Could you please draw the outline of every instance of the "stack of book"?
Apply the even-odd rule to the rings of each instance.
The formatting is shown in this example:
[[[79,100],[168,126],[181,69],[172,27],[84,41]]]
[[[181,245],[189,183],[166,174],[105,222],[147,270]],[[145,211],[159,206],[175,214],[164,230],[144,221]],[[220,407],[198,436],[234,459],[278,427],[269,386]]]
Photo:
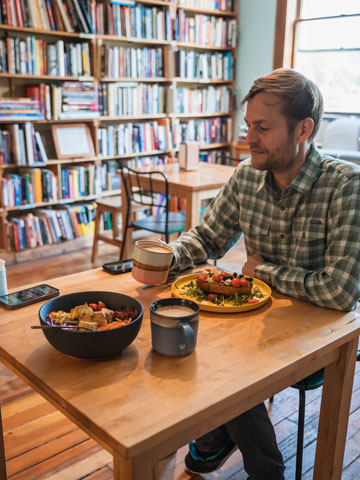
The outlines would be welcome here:
[[[21,174],[13,173],[6,173],[2,179],[2,190],[4,207],[14,207],[22,205],[33,205],[44,202],[58,201],[58,182],[56,176],[52,170],[36,168],[32,168],[27,170],[23,169]]]
[[[40,106],[37,100],[29,98],[0,98],[0,122],[6,120],[17,120],[21,121],[34,120],[43,120],[44,117],[40,110]]]
[[[12,124],[0,130],[0,164],[33,165],[39,164],[43,165],[47,163],[48,159],[40,133],[35,131],[33,123],[27,122],[23,124]]]
[[[101,114],[107,116],[137,116],[149,114],[160,114],[165,112],[166,97],[167,88],[156,84],[123,83],[119,83],[101,84]]]
[[[234,66],[232,52],[226,52],[210,53],[179,49],[179,50],[175,52],[175,76],[178,77],[190,79],[219,80],[233,80]]]
[[[221,17],[200,14],[190,15],[180,8],[175,23],[175,38],[177,41],[207,46],[222,47],[230,47],[235,48],[237,39],[236,32],[236,19],[225,19]]]
[[[13,74],[36,75],[87,77],[91,77],[89,50],[89,45],[87,42],[75,43],[66,43],[61,39],[54,43],[50,43],[42,39],[38,39],[33,36],[20,39],[19,37],[6,37],[6,50],[0,48],[1,60],[1,64],[7,64],[7,73]]]
[[[85,164],[87,165],[82,165],[67,167],[62,167],[61,172],[61,199],[77,199],[91,195],[95,195],[96,191],[95,174],[95,164]]]
[[[116,78],[154,78],[163,77],[164,73],[163,56],[163,48],[139,48],[116,46],[111,46],[106,44],[102,46],[101,62],[101,72],[103,77]]]
[[[15,217],[9,216],[7,220],[7,233],[9,240],[11,250],[18,251],[39,246],[58,243],[94,233],[94,223],[96,208],[96,204],[92,203],[84,203],[86,204],[67,205],[57,206],[53,209],[39,209],[32,213]]]
[[[63,86],[52,86],[52,93],[53,99],[52,106],[52,110],[53,119],[57,120],[78,119],[89,119],[98,118],[100,115],[98,103],[98,91],[97,87],[94,83],[86,82],[64,82]]]
[[[53,30],[84,33],[95,33],[95,25],[92,13],[95,13],[95,8],[91,9],[91,3],[87,0],[7,0],[1,2],[0,15],[0,23],[14,26],[47,30]]]
[[[196,8],[210,10],[233,11],[233,0],[179,0],[180,5]]]
[[[169,119],[162,119],[158,121],[139,123],[130,123],[115,125],[110,125],[106,127],[102,127],[98,129],[98,133],[99,155],[103,157],[108,157],[126,155],[130,155],[134,153],[146,152],[150,152],[154,150],[169,150],[171,147],[167,124]]]
[[[160,40],[172,41],[171,30],[171,23],[169,10],[161,8],[155,6],[149,7],[137,4],[125,1],[114,1],[109,4],[105,3],[96,3],[96,27],[97,33],[102,34]]]
[[[174,148],[179,148],[180,142],[189,141],[196,141],[203,145],[215,143],[227,143],[231,141],[232,133],[232,118],[224,118],[216,117],[209,119],[193,119],[186,121],[179,121],[177,118],[172,125],[172,132]]]
[[[230,87],[220,86],[210,86],[206,88],[195,88],[179,87],[175,89],[170,89],[170,110],[180,114],[185,113],[205,113],[209,114],[218,113],[227,113],[230,111],[231,91]]]

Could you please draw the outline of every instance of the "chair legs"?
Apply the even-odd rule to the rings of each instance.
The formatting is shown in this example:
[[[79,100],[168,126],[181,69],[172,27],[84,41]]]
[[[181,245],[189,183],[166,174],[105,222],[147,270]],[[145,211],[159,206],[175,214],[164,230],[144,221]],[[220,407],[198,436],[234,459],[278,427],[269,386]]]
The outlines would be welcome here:
[[[1,480],[5,480],[7,479],[6,466],[5,452],[4,445],[4,441],[2,424],[1,411],[1,407],[0,409],[0,476]]]
[[[299,402],[298,425],[297,442],[296,465],[296,469],[295,480],[301,480],[302,474],[303,449],[304,437],[305,410],[305,390],[299,389]]]

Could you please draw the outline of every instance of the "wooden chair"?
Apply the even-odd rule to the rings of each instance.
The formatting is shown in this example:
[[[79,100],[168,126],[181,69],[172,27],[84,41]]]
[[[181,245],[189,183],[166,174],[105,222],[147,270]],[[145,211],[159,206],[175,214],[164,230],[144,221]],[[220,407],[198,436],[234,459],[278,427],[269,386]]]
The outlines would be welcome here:
[[[122,259],[125,249],[125,245],[128,235],[128,230],[136,228],[160,234],[164,236],[165,242],[169,243],[169,235],[175,233],[179,233],[185,230],[185,216],[181,213],[169,211],[170,202],[167,176],[163,172],[159,171],[140,172],[125,166],[120,167],[122,183],[122,188],[125,192],[126,202],[127,202],[126,217],[124,220],[124,241],[121,247],[120,259]],[[165,194],[161,195],[153,189],[153,179],[163,177]],[[144,214],[141,218],[133,220],[131,212],[134,205],[143,210]]]
[[[121,250],[122,242],[119,236],[119,215],[121,215],[121,200],[120,195],[97,200],[96,205],[95,228],[93,240],[92,255],[91,259],[93,263],[97,260],[98,248],[98,242],[101,241],[111,244],[120,248]],[[111,216],[112,232],[112,236],[110,237],[100,230],[102,216],[107,213]]]

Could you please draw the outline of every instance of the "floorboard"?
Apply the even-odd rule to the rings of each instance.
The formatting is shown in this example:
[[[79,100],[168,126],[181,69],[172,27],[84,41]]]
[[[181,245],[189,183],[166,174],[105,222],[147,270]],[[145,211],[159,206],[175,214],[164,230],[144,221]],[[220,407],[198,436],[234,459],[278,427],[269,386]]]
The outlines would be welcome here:
[[[113,476],[111,455],[103,449],[4,366],[0,363],[0,402],[2,409],[8,476],[9,480],[112,480]],[[16,288],[27,283],[50,281],[52,278],[90,269],[118,258],[118,249],[108,245],[99,248],[99,257],[96,265],[91,264],[91,250],[87,249],[48,259],[37,260],[20,265],[14,265],[7,268],[8,288]],[[286,480],[294,479],[297,424],[298,390],[289,388],[275,395],[273,405],[267,405],[276,431],[279,444],[286,463]],[[360,362],[358,362],[355,375],[342,479],[347,480],[360,480]],[[321,388],[307,393],[303,480],[312,479]],[[193,476],[194,480],[245,480],[247,476],[243,468],[242,458],[240,452],[235,452],[220,470],[211,474],[200,476]],[[184,472],[184,459],[188,448],[184,446],[175,453],[160,462],[160,480],[187,480],[191,477]],[[225,257],[218,262],[218,267],[231,271],[239,271],[245,258],[244,245],[240,242]]]

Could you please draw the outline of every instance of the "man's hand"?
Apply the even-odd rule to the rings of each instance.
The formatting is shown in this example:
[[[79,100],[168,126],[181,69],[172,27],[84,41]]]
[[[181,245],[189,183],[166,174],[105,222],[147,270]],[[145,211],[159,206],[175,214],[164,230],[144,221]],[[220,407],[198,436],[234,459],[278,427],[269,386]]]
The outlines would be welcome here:
[[[259,254],[255,253],[255,254],[248,256],[247,260],[243,266],[242,269],[242,274],[252,277],[254,276],[254,274],[256,266],[265,262],[264,258]]]

